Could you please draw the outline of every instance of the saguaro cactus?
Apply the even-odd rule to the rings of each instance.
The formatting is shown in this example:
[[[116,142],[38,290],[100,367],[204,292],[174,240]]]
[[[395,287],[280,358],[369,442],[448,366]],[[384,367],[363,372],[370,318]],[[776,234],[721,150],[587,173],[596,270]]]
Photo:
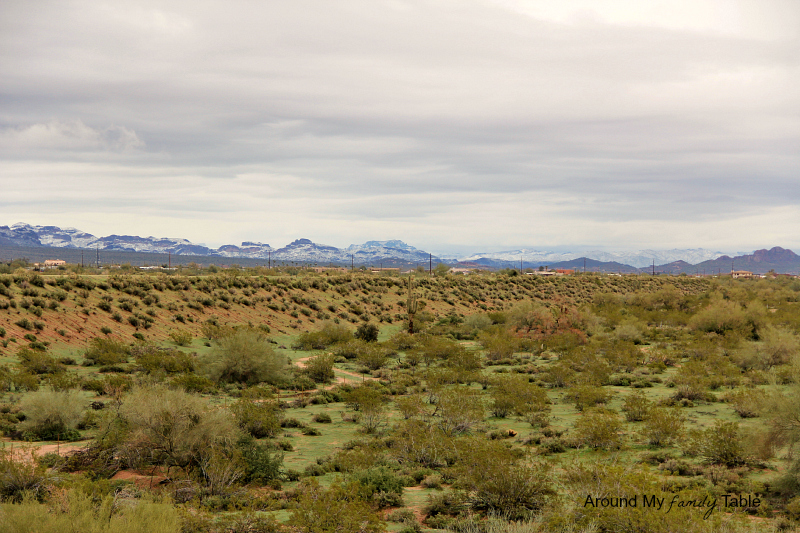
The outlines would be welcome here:
[[[418,309],[418,303],[416,297],[413,290],[413,275],[408,276],[408,290],[407,307],[406,305],[408,316],[408,331],[410,335],[414,333],[413,323],[414,317]]]

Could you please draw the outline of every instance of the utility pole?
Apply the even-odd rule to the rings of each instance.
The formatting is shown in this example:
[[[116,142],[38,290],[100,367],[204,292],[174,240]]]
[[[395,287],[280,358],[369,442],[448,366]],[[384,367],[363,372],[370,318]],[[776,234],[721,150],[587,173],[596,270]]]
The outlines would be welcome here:
[[[653,277],[655,275],[654,266],[654,260],[653,258],[652,267],[652,273]]]
[[[168,269],[171,270],[171,252],[169,252]]]
[[[84,252],[82,249],[81,254],[81,265],[83,269],[84,267]]]
[[[269,250],[268,253],[268,263],[270,270],[271,268],[271,250]]]
[[[351,271],[354,271],[354,254],[351,254]]]
[[[432,275],[432,255],[433,254],[429,253],[429,275],[433,276]]]
[[[583,271],[584,275],[586,271],[586,257],[584,257]]]
[[[96,266],[99,270],[99,245],[96,245]]]

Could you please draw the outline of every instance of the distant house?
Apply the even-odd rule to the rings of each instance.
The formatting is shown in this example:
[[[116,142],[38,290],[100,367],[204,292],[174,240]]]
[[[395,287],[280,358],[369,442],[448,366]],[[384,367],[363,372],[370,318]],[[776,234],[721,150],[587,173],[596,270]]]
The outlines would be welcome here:
[[[369,270],[373,273],[387,272],[394,273],[399,273],[401,268],[397,267],[374,267]]]
[[[66,261],[62,260],[45,260],[45,263],[34,263],[34,268],[41,269],[51,269],[56,268],[60,266],[66,265]]]
[[[735,279],[743,278],[744,279],[751,279],[755,277],[753,273],[754,272],[741,270],[739,271],[732,271],[731,274],[732,278]]]
[[[567,275],[571,275],[575,273],[574,269],[561,269],[557,268],[556,271],[557,274]]]

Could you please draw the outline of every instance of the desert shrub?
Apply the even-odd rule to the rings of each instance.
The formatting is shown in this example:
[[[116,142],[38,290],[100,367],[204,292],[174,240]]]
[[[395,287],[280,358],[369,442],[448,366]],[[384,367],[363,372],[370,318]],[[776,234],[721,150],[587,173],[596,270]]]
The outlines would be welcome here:
[[[359,352],[356,358],[357,362],[366,368],[373,371],[382,368],[386,363],[388,359],[388,354],[386,349],[376,344],[366,344]]]
[[[193,373],[189,373],[179,375],[171,380],[172,385],[178,387],[186,392],[193,393],[210,393],[217,389],[217,385],[214,382],[207,378]]]
[[[76,428],[81,419],[87,403],[79,391],[70,390],[66,391],[40,390],[27,394],[20,403],[20,410],[25,413],[26,419],[20,424],[20,428],[26,436],[39,440],[76,440],[81,437]]]
[[[647,413],[644,426],[642,433],[647,439],[649,444],[655,446],[661,446],[668,445],[675,441],[681,434],[684,422],[684,417],[678,408],[652,408]]]
[[[96,337],[90,341],[85,353],[84,358],[87,364],[92,365],[113,365],[127,362],[130,354],[130,348],[122,342],[111,339]]]
[[[766,395],[761,391],[757,389],[739,389],[725,395],[724,400],[728,402],[737,414],[742,418],[750,418],[759,416],[759,406],[766,400]]]
[[[359,413],[358,421],[366,433],[373,433],[386,423],[385,402],[382,392],[373,387],[367,385],[363,385],[353,389],[345,395],[345,401]]]
[[[169,502],[160,502],[150,496],[119,493],[96,497],[80,489],[69,489],[59,498],[44,504],[26,498],[18,504],[5,504],[0,507],[0,514],[3,518],[4,533],[24,533],[32,531],[43,533],[83,532],[90,533],[174,533],[180,530],[183,522],[179,510]]]
[[[483,421],[485,416],[485,410],[480,393],[474,389],[459,386],[442,390],[438,395],[434,413],[437,419],[437,424],[446,435],[453,435],[467,432]]]
[[[615,413],[602,409],[586,410],[581,417],[575,422],[575,434],[577,442],[595,449],[616,449],[620,447],[622,442],[622,423],[619,418]]]
[[[690,321],[690,326],[694,329],[707,332],[711,332],[723,335],[728,334],[740,335],[749,338],[758,338],[758,329],[762,326],[763,318],[757,306],[752,305],[746,309],[736,302],[722,299],[715,299],[704,309],[695,314]]]
[[[187,469],[196,466],[215,447],[228,447],[238,440],[239,432],[234,419],[228,410],[212,408],[200,397],[161,386],[136,387],[124,398],[118,414],[123,429],[119,438],[118,454],[133,467],[148,464],[159,464],[167,466],[177,466]]]
[[[385,524],[367,501],[360,495],[358,483],[354,482],[347,485],[335,483],[329,488],[322,488],[316,480],[306,480],[300,488],[296,507],[292,510],[288,525],[301,533],[324,533],[328,532],[345,533],[381,533],[385,528]]]
[[[54,480],[52,475],[48,473],[45,466],[35,460],[35,454],[34,450],[17,449],[2,447],[0,451],[0,502],[21,502],[25,497],[41,501],[48,493]],[[5,506],[0,506],[0,522],[4,524],[4,532],[6,521]],[[31,528],[26,531],[38,531],[38,529]]]
[[[255,438],[276,437],[280,431],[282,414],[274,401],[256,401],[246,398],[241,398],[231,406],[231,410],[235,417],[240,428]]]
[[[490,408],[493,415],[502,418],[511,415],[527,416],[533,413],[549,411],[550,402],[544,389],[535,384],[530,383],[527,377],[514,375],[499,376],[493,380],[491,394],[492,401]]]
[[[595,407],[600,404],[604,404],[608,402],[612,396],[611,392],[603,388],[589,385],[581,385],[570,388],[566,396],[573,401],[577,410],[582,411],[588,408]]]
[[[513,520],[527,519],[540,512],[555,493],[548,467],[540,462],[521,461],[507,448],[498,442],[473,439],[460,443],[463,450],[455,470],[457,474],[457,486],[469,491],[467,503],[472,510],[496,515],[501,514],[508,519]]]
[[[649,400],[645,394],[641,391],[637,391],[626,396],[623,402],[622,410],[625,414],[626,420],[630,422],[645,420],[649,411],[653,407],[653,402]]]
[[[800,349],[800,342],[795,334],[791,331],[784,328],[768,327],[764,329],[758,334],[763,341],[763,350],[764,360],[763,364],[766,368],[789,363],[792,356],[798,353]]]
[[[701,430],[689,431],[687,440],[684,444],[685,453],[701,457],[705,462],[713,464],[722,464],[726,466],[735,466],[745,463],[744,451],[737,423],[717,420],[712,427]]]
[[[132,352],[136,362],[146,373],[151,374],[157,372],[163,372],[168,374],[185,373],[194,371],[195,365],[193,356],[176,349],[165,349],[150,345],[133,347]]]
[[[360,490],[362,498],[368,501],[372,500],[376,502],[379,508],[394,506],[398,507],[403,505],[402,495],[404,486],[402,478],[386,467],[380,466],[357,471],[351,475],[351,478],[359,483],[362,487]]]
[[[283,464],[284,456],[270,447],[256,442],[254,440],[245,438],[239,441],[237,445],[241,453],[244,464],[244,473],[243,482],[250,483],[266,484],[275,480],[281,480],[283,477]]]
[[[211,352],[197,359],[199,366],[205,375],[215,382],[231,383],[236,382],[250,384],[266,382],[275,384],[284,381],[286,377],[287,361],[285,357],[274,352],[272,346],[260,332],[250,329],[240,329],[216,340]]]
[[[366,342],[377,342],[378,339],[379,329],[375,324],[369,323],[365,323],[358,326],[358,327],[353,335],[356,339],[362,340]]]
[[[22,347],[17,353],[20,363],[25,370],[32,374],[54,374],[64,372],[66,369],[64,365],[51,356],[45,350],[34,349],[27,347]]]
[[[192,342],[193,336],[190,331],[184,330],[174,330],[169,333],[170,338],[179,346],[187,346]]]
[[[335,344],[342,343],[352,340],[353,336],[350,331],[346,326],[326,321],[318,331],[300,333],[294,347],[296,349],[308,350],[319,349],[324,349]]]
[[[493,330],[482,332],[479,337],[479,341],[485,350],[487,359],[494,361],[510,358],[513,354],[520,349],[520,341],[508,331],[503,329],[493,329]]]
[[[394,335],[389,339],[389,343],[394,349],[399,350],[407,350],[415,347],[417,342],[415,336],[404,331],[400,331]]]
[[[334,355],[329,353],[330,354],[321,354],[306,361],[304,371],[315,383],[329,383],[336,377],[333,369],[334,361]]]
[[[317,423],[332,423],[332,420],[330,416],[326,413],[318,413],[314,415],[313,414],[312,421],[313,421]]]

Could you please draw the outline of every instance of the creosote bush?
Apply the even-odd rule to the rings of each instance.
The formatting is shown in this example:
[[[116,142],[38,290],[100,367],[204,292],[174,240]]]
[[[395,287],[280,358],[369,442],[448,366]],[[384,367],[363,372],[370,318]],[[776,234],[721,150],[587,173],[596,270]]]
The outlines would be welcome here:
[[[44,389],[27,394],[20,403],[20,408],[27,418],[20,424],[20,428],[28,438],[35,440],[76,440],[81,437],[76,428],[82,417],[84,410],[88,403],[79,391],[72,390],[58,391]]]
[[[265,382],[275,384],[284,382],[287,378],[287,361],[285,357],[276,353],[269,342],[259,331],[251,329],[237,329],[231,333],[216,340],[211,352],[198,358],[198,363],[202,372],[213,381],[224,383],[241,383],[251,385]]]

